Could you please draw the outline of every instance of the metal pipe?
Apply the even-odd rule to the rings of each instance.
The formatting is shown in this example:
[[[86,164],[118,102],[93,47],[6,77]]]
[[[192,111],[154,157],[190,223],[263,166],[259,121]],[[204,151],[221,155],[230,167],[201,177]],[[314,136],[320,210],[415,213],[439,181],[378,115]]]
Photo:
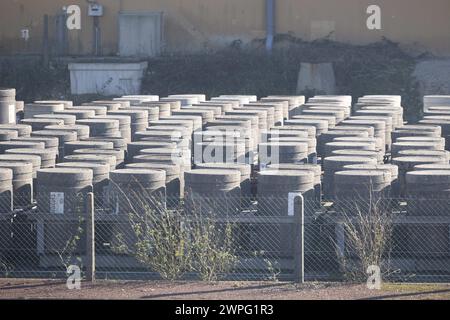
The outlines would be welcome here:
[[[274,39],[275,29],[275,0],[266,0],[266,49],[269,53],[272,51]]]

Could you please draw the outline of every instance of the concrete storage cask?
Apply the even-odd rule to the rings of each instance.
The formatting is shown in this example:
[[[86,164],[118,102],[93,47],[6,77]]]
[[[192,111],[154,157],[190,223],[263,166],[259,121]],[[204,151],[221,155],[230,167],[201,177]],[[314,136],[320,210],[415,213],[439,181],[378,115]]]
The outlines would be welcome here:
[[[243,107],[244,109],[257,108],[269,108],[274,109],[274,114],[273,118],[274,122],[272,126],[269,127],[269,129],[273,126],[279,126],[283,125],[286,106],[284,103],[273,102],[267,103],[269,102],[252,102],[249,104],[244,104]]]
[[[375,150],[384,154],[385,152],[385,143],[384,139],[379,138],[375,137],[365,137],[367,138],[361,137],[338,137],[333,139],[333,142],[353,142],[370,143],[374,143],[376,147],[376,149]]]
[[[4,154],[0,155],[0,162],[10,162],[8,161],[15,162],[28,162],[32,163],[33,169],[33,178],[36,178],[37,170],[41,169],[41,157],[36,155],[21,154],[15,153],[17,154]]]
[[[144,110],[128,109],[124,109],[126,110],[112,111],[108,111],[108,115],[113,116],[129,116],[131,121],[130,125],[131,129],[131,141],[134,141],[134,134],[135,132],[144,131],[149,125],[149,116],[148,111]]]
[[[47,114],[52,114],[55,112],[60,111],[64,111],[64,104],[58,103],[53,104],[37,103],[33,103],[29,104],[25,104],[24,109],[24,118],[32,118],[36,116],[36,115]]]
[[[77,120],[86,119],[92,118],[95,117],[95,111],[91,110],[81,109],[70,108],[72,109],[66,109],[62,111],[55,111],[54,114],[61,115],[72,115],[76,116]]]
[[[41,168],[52,168],[55,166],[56,160],[56,152],[55,150],[47,149],[37,149],[26,148],[22,149],[14,149],[6,150],[5,154],[12,155],[35,155],[40,157],[41,159]]]
[[[401,137],[396,140],[396,142],[426,142],[431,143],[436,145],[438,149],[436,150],[445,150],[445,142],[446,144],[445,138],[439,137]]]
[[[383,198],[389,196],[391,183],[392,180],[391,173],[387,171],[375,170],[349,170],[347,171],[339,171],[335,173],[334,180],[334,194],[337,200],[354,200],[358,202],[361,200],[368,200],[374,198],[372,197]],[[344,204],[343,209],[346,208]]]
[[[202,126],[201,121],[201,117],[195,117],[195,119],[176,119],[173,115],[172,117],[158,120],[159,121],[151,121],[148,128],[146,128],[147,131],[156,130],[160,130],[163,128],[167,128],[164,130],[173,130],[173,126],[179,127],[183,132],[187,131],[190,136],[194,130],[201,130]]]
[[[169,125],[172,123],[173,124],[177,124],[177,121],[181,121],[178,123],[180,123],[184,126],[188,126],[192,128],[192,131],[197,131],[202,129],[202,117],[200,116],[178,115],[173,115],[173,114],[169,117],[162,117],[159,119],[160,123],[165,123]],[[159,126],[159,124],[157,123],[151,123],[150,126]]]
[[[132,142],[128,144],[127,148],[128,150],[127,161],[132,161],[133,157],[139,154],[140,150],[144,149],[157,148],[170,148],[175,149],[176,147],[176,143],[170,142],[148,141],[141,141],[137,142]]]
[[[352,131],[359,132],[357,131],[363,132],[367,132],[369,137],[374,137],[374,128],[370,126],[357,126],[343,125],[339,125],[334,128],[333,128],[328,131],[339,131],[343,132]]]
[[[21,138],[17,138],[10,140],[13,141],[36,142],[40,142],[44,143],[46,149],[54,151],[58,156],[59,150],[59,142],[58,138],[54,137],[24,137],[26,138],[19,137]]]
[[[379,163],[376,158],[367,157],[349,156],[332,156],[324,158],[323,163],[324,174],[323,179],[323,184],[322,186],[323,190],[323,194],[325,198],[329,199],[334,197],[334,178],[335,172],[341,171],[346,166],[356,164],[364,164],[375,165]]]
[[[259,142],[259,132],[258,117],[253,115],[225,115],[223,116],[216,116],[215,120],[218,121],[230,121],[234,123],[235,119],[237,121],[236,124],[237,124],[241,121],[246,121],[250,120],[250,130],[251,130],[249,134],[251,138],[253,146]],[[245,127],[248,127],[248,122],[243,122],[241,123],[246,123]]]
[[[245,163],[249,160],[246,156],[246,148],[244,140],[238,140],[241,138],[238,138],[233,141],[211,141],[199,142],[195,144],[194,149],[194,164],[203,163]]]
[[[0,88],[0,124],[16,124],[16,108],[15,103],[16,89]]]
[[[415,170],[406,173],[406,194],[408,198],[408,214],[414,216],[450,216],[450,202],[449,198],[450,192],[450,171],[446,170],[439,170]]]
[[[43,129],[45,130],[64,131],[71,131],[76,132],[77,136],[77,139],[81,140],[84,139],[88,138],[90,134],[90,130],[89,126],[81,125],[50,125],[52,126],[47,126]]]
[[[64,120],[55,119],[35,118],[29,118],[21,120],[22,125],[23,124],[29,125],[31,126],[33,131],[42,130],[47,126],[56,125],[60,125],[64,124]]]
[[[424,104],[424,111],[430,110],[429,109],[430,107],[437,106],[445,106],[450,105],[450,96],[442,95],[426,95],[428,96],[424,96],[423,100]]]
[[[67,142],[64,146],[64,153],[65,155],[69,155],[73,154],[75,150],[80,149],[89,149],[87,148],[96,149],[113,149],[113,143],[111,142],[97,141],[75,141],[71,142]]]
[[[408,238],[408,252],[415,257],[426,258],[444,258],[448,257],[448,249],[450,244],[450,240],[448,236],[448,226],[441,224],[433,224],[427,223],[431,216],[435,216],[446,217],[450,216],[450,202],[449,198],[450,192],[450,170],[418,170],[409,172],[406,175],[407,215],[414,216],[423,219],[423,223],[419,223],[407,226]]]
[[[12,180],[14,197],[14,206],[28,206],[32,204],[33,198],[33,165],[31,162],[9,161],[0,161],[0,168],[4,168],[11,169],[13,176]]]
[[[242,202],[245,206],[250,204],[250,199],[252,195],[252,191],[251,174],[252,173],[251,166],[247,164],[231,163],[203,163],[201,164],[196,164],[196,169],[223,169],[236,170],[240,171],[241,175],[241,180],[240,184],[241,192],[241,196],[243,197]]]
[[[184,106],[179,110],[198,110],[202,111],[203,110],[208,111],[212,111],[214,116],[219,116],[223,114],[222,109],[220,106],[206,106],[204,105],[202,106],[198,104],[194,105],[196,106]]]
[[[261,215],[277,215],[284,216],[288,214],[288,194],[292,192],[302,193],[305,199],[314,200],[314,175],[313,171],[295,170],[274,170],[272,169],[259,172],[258,177],[257,193],[258,205],[261,211]]]
[[[119,129],[121,137],[127,141],[127,142],[131,142],[132,135],[131,132],[131,116],[125,115],[109,115],[111,114],[104,116],[97,116],[96,119],[107,119],[118,120],[119,122]]]
[[[436,132],[428,131],[408,130],[395,130],[391,132],[392,141],[396,143],[398,139],[402,137],[437,137],[441,136],[434,133]]]
[[[346,149],[347,150],[357,150],[376,151],[376,144],[373,142],[356,142],[344,141],[346,142],[332,141],[334,142],[329,142],[325,144],[325,150],[324,155],[327,156],[331,155],[333,151]]]
[[[143,159],[148,159],[152,156],[160,157],[165,157],[165,159],[171,159],[173,163],[179,164],[183,170],[188,171],[192,168],[191,159],[191,155],[189,151],[188,155],[184,150],[177,148],[153,148],[149,149],[143,149],[139,151],[139,155],[144,155],[149,157]],[[139,156],[134,156],[133,162],[137,162],[136,158]]]
[[[240,186],[241,178],[241,173],[239,170],[221,169],[196,169],[184,173],[185,183],[185,197],[186,209],[188,213],[207,215],[220,215],[235,214],[240,210],[241,194]]]
[[[119,124],[119,120],[107,119],[101,119],[93,118],[90,119],[77,120],[76,124],[81,125],[89,126],[90,130],[90,136],[95,137],[120,137]]]
[[[373,158],[377,160],[378,164],[383,164],[384,162],[384,154],[378,151],[365,150],[345,149],[338,149],[340,150],[335,150],[329,155],[332,156],[351,156],[364,157]]]
[[[272,164],[267,166],[267,170],[279,170],[283,171],[287,170],[302,171],[306,171],[313,172],[314,176],[314,184],[315,200],[320,204],[322,193],[322,188],[321,177],[322,173],[321,166],[316,164]]]
[[[278,128],[276,129],[261,131],[261,142],[265,142],[270,141],[270,138],[287,138],[291,137],[302,138],[306,138],[310,137],[308,131],[299,129],[283,130],[279,130]]]
[[[284,126],[275,128],[270,131],[277,132],[281,133],[280,134],[284,131],[303,131],[308,133],[308,138],[313,139],[315,140],[316,138],[316,127],[315,127],[311,125],[296,125],[294,126],[286,125]]]
[[[19,137],[29,137],[31,133],[32,129],[31,126],[22,124],[0,124],[0,130],[10,130],[17,131]]]
[[[450,152],[448,151],[436,150],[416,149],[409,149],[407,150],[403,150],[398,152],[398,157],[403,156],[432,156],[438,158],[440,158],[442,161],[447,162],[450,160]]]
[[[290,127],[301,126],[314,126],[316,130],[316,137],[317,137],[328,131],[329,129],[328,121],[324,120],[314,119],[296,119],[292,120],[286,120],[285,125]],[[278,130],[282,130],[282,127],[278,128],[276,129]]]
[[[306,201],[314,200],[315,196],[314,187],[314,174],[312,171],[294,170],[264,170],[259,172],[257,180],[257,204],[259,216],[285,216],[289,215],[288,209],[289,207],[289,193],[301,193]],[[261,244],[264,249],[277,252],[284,257],[293,255],[293,241],[294,227],[291,225],[273,224],[259,225],[255,236],[255,241]],[[304,215],[310,215],[309,211]]]
[[[292,120],[292,123],[294,123],[300,120],[300,121],[305,120],[311,120],[315,121],[319,120],[326,121],[328,124],[327,128],[330,129],[336,127],[336,119],[334,116],[320,115],[314,115],[300,114],[302,115],[297,115],[292,117],[292,118],[293,119],[289,120],[288,125],[291,121]]]
[[[120,105],[119,111],[122,108],[128,108],[132,105],[131,104],[129,99],[116,98],[113,98],[113,102],[121,104]]]
[[[144,102],[138,105],[138,106],[145,107],[157,107],[159,113],[158,118],[161,117],[169,117],[171,114],[172,109],[171,107],[171,103],[169,102],[153,101],[155,102]]]
[[[170,99],[166,99],[163,101],[160,100],[160,101],[154,103],[160,103],[169,104],[170,106],[170,112],[178,110],[182,109],[181,108],[181,101],[177,100]],[[145,104],[151,103],[153,102],[145,102]],[[160,116],[161,118],[161,115]]]
[[[72,101],[64,100],[41,100],[39,101],[34,101],[34,104],[38,104],[53,105],[51,104],[56,105],[54,104],[59,105],[61,104],[65,107],[63,108],[68,108],[73,107],[73,103]]]
[[[444,170],[450,170],[450,164],[423,164],[421,165],[416,165],[414,168],[415,171],[434,170],[433,171],[439,170],[437,171]]]
[[[12,182],[13,176],[13,171],[8,168],[0,168],[0,214],[9,213],[13,211],[13,186]]]
[[[391,185],[390,196],[394,197],[398,197],[399,193],[399,189],[398,176],[399,173],[398,168],[396,165],[388,164],[370,165],[364,164],[361,164],[357,165],[352,165],[344,166],[342,170],[344,171],[353,170],[363,170],[378,171],[382,171],[390,173],[391,177]]]
[[[103,116],[107,114],[107,107],[101,106],[95,106],[87,104],[84,104],[80,106],[76,106],[72,108],[68,108],[65,110],[77,109],[84,110],[84,109],[93,111],[95,112],[95,116],[99,116],[103,115]]]
[[[330,131],[322,133],[318,138],[317,143],[317,151],[320,157],[321,156],[325,156],[325,145],[328,143],[333,142],[334,138],[345,137],[361,137],[365,138],[369,137],[368,132],[362,131],[355,131],[338,130],[334,131]]]
[[[76,119],[76,117],[72,115],[54,114],[39,114],[41,115],[36,115],[32,118],[41,119],[53,119],[62,120],[64,123],[64,125],[75,125]]]
[[[110,185],[108,193],[110,204],[114,213],[127,217],[131,214],[138,215],[149,210],[139,205],[144,203],[153,210],[155,210],[154,214],[157,214],[159,210],[164,210],[166,205],[166,174],[164,170],[134,169],[118,169],[110,172]]]
[[[304,109],[301,111],[301,115],[323,116],[331,116],[335,117],[335,119],[336,125],[345,119],[345,115],[344,111],[338,110],[328,110],[318,109],[320,110],[312,109]]]
[[[0,142],[0,154],[4,154],[6,150],[11,149],[25,148],[36,149],[44,149],[46,145],[42,142],[35,142],[15,141],[2,141],[4,142]]]
[[[77,168],[53,168],[38,170],[36,187],[37,191],[36,195],[37,207],[37,211],[36,218],[42,227],[37,229],[38,254],[53,254],[56,252],[62,252],[67,245],[79,231],[80,227],[84,230],[85,226],[84,222],[80,222],[81,219],[86,219],[86,209],[87,193],[92,192],[93,188],[92,186],[93,174],[91,169]],[[81,241],[77,246],[76,253],[83,248],[85,242]]]
[[[308,145],[308,157],[307,162],[311,164],[317,164],[317,150],[316,139],[307,138],[287,137],[273,137],[269,139],[269,142],[280,143],[278,142],[295,143],[307,143]]]
[[[189,99],[196,100],[199,102],[207,101],[206,100],[206,95],[202,94],[192,94],[188,93],[190,94],[179,94],[169,95],[168,98],[177,99]]]
[[[418,131],[433,132],[436,136],[440,137],[442,133],[442,129],[440,126],[436,125],[424,125],[419,124],[415,125],[405,125],[401,127],[396,128],[396,131]]]
[[[193,107],[219,107],[221,111],[221,114],[224,114],[225,112],[232,111],[233,109],[233,105],[229,103],[215,102],[208,101],[210,102],[208,102],[204,101],[206,102],[201,102],[198,104],[194,104]]]
[[[93,187],[94,197],[95,203],[99,206],[104,204],[105,197],[109,183],[109,177],[110,167],[107,163],[84,162],[64,162],[56,165],[56,168],[91,169],[93,173],[92,183]]]
[[[18,135],[17,131],[9,130],[0,130],[0,141],[9,141],[18,137]]]
[[[165,171],[166,175],[166,179],[165,183],[166,187],[167,204],[170,208],[178,204],[178,200],[184,196],[184,175],[183,170],[180,165],[176,164],[150,163],[148,162],[142,162],[138,163],[127,164],[124,168],[128,169],[153,170],[161,170]]]
[[[86,154],[75,154],[77,155],[72,155],[64,157],[64,162],[87,162],[104,163],[108,164],[110,167],[110,171],[112,171],[116,169],[116,157],[112,155]]]
[[[64,147],[65,143],[76,141],[77,141],[77,133],[73,131],[48,130],[42,130],[38,131],[32,132],[31,136],[34,137],[54,137],[58,138],[59,142],[59,151],[58,153],[60,158],[64,158]]]
[[[121,104],[121,103],[117,101],[107,100],[97,100],[87,103],[90,105],[97,106],[103,106],[107,108],[107,111],[115,111],[120,109],[122,105]]]
[[[146,111],[148,114],[148,121],[157,121],[159,118],[160,112],[158,107],[156,106],[135,106],[133,105],[129,108],[123,108],[119,110],[124,111],[129,111],[127,110],[133,111],[135,110],[140,111]]]
[[[121,168],[123,167],[125,160],[125,154],[124,150],[108,148],[109,149],[88,148],[84,148],[86,149],[77,149],[73,151],[74,156],[75,155],[79,154],[92,155],[111,155],[115,157],[116,159],[116,168],[120,169]]]
[[[202,125],[205,126],[208,122],[213,120],[214,118],[214,112],[209,110],[191,109],[188,110],[184,109],[179,109],[181,110],[174,111],[173,110],[172,115],[196,116],[200,116],[202,119]]]
[[[403,156],[397,157],[392,159],[392,163],[398,166],[399,170],[399,184],[400,188],[399,195],[403,198],[406,194],[406,174],[414,169],[415,166],[423,164],[448,164],[448,159],[447,161],[441,157],[437,156]]]
[[[113,148],[116,149],[123,150],[125,153],[127,149],[127,140],[121,137],[87,137],[79,140],[86,141],[97,141],[112,142],[113,144]]]
[[[444,150],[443,146],[438,145],[440,144],[424,141],[426,142],[418,141],[404,141],[400,142],[396,142],[392,144],[391,153],[393,157],[396,157],[401,151],[408,150],[423,150],[440,151],[444,151]]]
[[[259,154],[259,161],[260,165],[264,166],[270,163],[275,164],[279,163],[282,164],[286,163],[299,164],[304,164],[308,162],[309,149],[308,148],[308,143],[294,142],[270,142],[268,143],[261,143],[258,148]]]

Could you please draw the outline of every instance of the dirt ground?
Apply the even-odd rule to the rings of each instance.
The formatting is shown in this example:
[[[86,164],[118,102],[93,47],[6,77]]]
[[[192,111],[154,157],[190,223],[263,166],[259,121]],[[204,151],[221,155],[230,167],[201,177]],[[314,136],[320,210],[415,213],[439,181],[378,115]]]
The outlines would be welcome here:
[[[441,299],[450,300],[450,284],[439,285],[433,284],[384,284],[381,290],[369,290],[363,285],[356,285],[325,283],[310,283],[303,285],[281,282],[221,282],[213,284],[194,282],[184,282],[170,283],[162,281],[143,282],[139,281],[98,281],[94,284],[83,282],[80,290],[68,290],[65,282],[50,280],[0,279],[0,299],[160,299],[181,300],[185,299],[200,300],[314,300],[318,300],[390,299],[410,300],[415,299],[425,300],[434,299]]]

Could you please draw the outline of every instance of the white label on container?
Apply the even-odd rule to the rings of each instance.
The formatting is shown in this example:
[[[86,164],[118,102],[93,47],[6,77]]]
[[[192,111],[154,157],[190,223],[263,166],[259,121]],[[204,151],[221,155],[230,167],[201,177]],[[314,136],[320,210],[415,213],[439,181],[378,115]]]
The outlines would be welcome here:
[[[64,193],[62,192],[51,192],[50,195],[50,213],[53,214],[64,214]]]
[[[16,108],[15,104],[10,104],[8,110],[9,124],[15,124],[16,122]]]

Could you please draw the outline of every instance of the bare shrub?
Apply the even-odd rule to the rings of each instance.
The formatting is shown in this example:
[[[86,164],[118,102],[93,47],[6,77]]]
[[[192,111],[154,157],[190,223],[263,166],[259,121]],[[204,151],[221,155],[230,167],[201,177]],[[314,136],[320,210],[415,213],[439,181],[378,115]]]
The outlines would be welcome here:
[[[339,211],[345,238],[345,248],[344,253],[337,242],[336,247],[340,266],[346,280],[358,282],[365,282],[368,276],[366,272],[369,266],[376,266],[380,267],[382,273],[389,273],[390,252],[392,248],[393,216],[391,205],[391,200],[381,197],[370,190],[370,198],[358,196],[354,199],[350,201],[338,201]]]

